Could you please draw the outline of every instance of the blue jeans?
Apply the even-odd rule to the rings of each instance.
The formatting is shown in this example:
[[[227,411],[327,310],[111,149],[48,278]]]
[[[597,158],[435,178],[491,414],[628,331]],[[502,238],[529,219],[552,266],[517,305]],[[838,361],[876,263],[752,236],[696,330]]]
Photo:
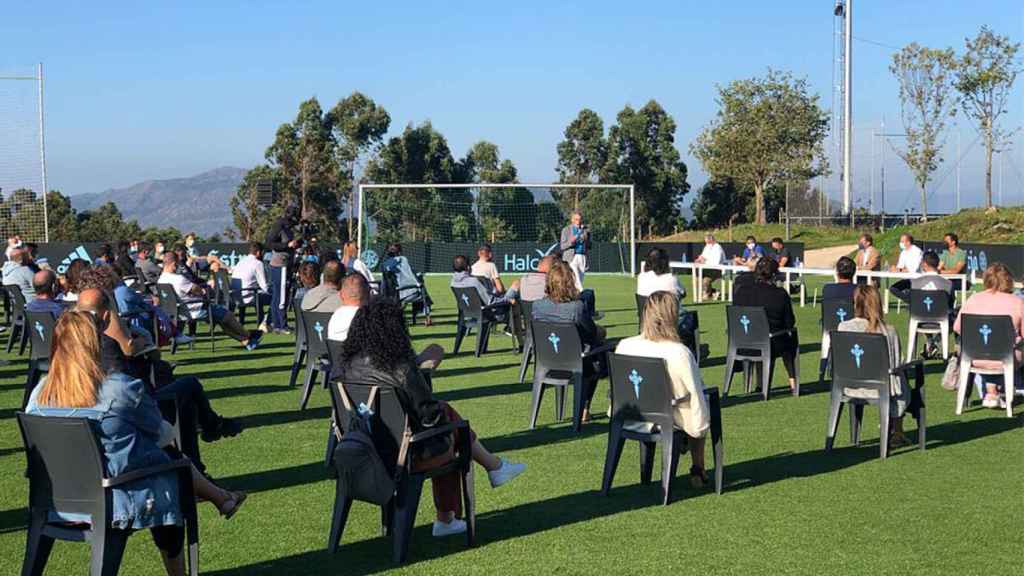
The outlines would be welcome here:
[[[287,280],[288,266],[270,266],[271,297],[270,318],[270,328],[275,329],[284,329],[286,326],[287,308]]]

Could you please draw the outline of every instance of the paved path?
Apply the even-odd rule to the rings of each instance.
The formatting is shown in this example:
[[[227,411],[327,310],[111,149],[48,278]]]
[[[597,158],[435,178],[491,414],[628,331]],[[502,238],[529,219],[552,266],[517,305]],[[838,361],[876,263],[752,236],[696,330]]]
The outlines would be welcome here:
[[[805,251],[804,260],[804,266],[814,268],[833,268],[837,260],[843,256],[848,255],[857,249],[857,245],[849,245],[847,246],[839,246],[809,250]]]

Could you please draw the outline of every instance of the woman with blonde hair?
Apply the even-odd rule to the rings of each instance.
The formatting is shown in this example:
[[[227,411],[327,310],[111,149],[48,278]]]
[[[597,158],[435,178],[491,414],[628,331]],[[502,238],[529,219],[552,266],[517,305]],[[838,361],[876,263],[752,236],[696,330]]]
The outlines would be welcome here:
[[[709,481],[704,468],[704,439],[710,424],[710,414],[698,365],[691,351],[680,340],[677,328],[679,303],[676,295],[667,291],[657,291],[650,295],[645,306],[640,335],[622,340],[615,349],[617,354],[664,359],[672,387],[672,395],[679,400],[674,407],[673,418],[676,427],[686,432],[693,464],[690,470],[690,484],[696,488],[702,487]]]
[[[532,318],[538,321],[571,324],[575,326],[585,348],[594,348],[604,343],[606,332],[602,327],[595,324],[593,314],[586,304],[580,299],[576,283],[576,275],[567,263],[561,260],[554,260],[546,276],[545,298],[534,302],[532,306]],[[604,353],[585,361],[583,366],[584,394],[584,409],[582,415],[582,422],[590,422],[590,404],[598,380],[607,374],[607,363]]]
[[[901,364],[901,349],[900,340],[895,328],[884,321],[881,296],[875,285],[858,285],[854,292],[854,317],[839,324],[837,329],[841,331],[871,333],[885,335],[888,343],[891,368]],[[910,389],[903,375],[892,375],[890,382],[890,444],[898,447],[909,443],[903,432],[902,420],[910,399]],[[877,391],[857,388],[847,388],[843,393],[851,397],[877,399],[878,395]]]
[[[172,458],[164,449],[173,440],[173,430],[163,418],[155,402],[145,391],[143,382],[120,373],[105,373],[101,367],[99,326],[95,316],[88,312],[68,311],[61,316],[54,329],[49,374],[34,388],[26,409],[27,413],[53,417],[83,417],[98,421],[96,431],[105,456],[106,472],[112,477],[137,469],[169,462]],[[113,489],[112,529],[121,530],[150,529],[169,576],[185,574],[183,547],[184,532],[175,472],[170,472],[141,479]],[[245,494],[221,489],[192,467],[194,490],[197,498],[213,503],[225,518],[232,517],[245,499]],[[61,517],[68,522],[90,522],[96,520],[86,516],[69,513]]]
[[[1014,295],[1014,280],[1009,270],[1003,263],[994,263],[985,270],[983,277],[984,290],[973,295],[962,306],[953,326],[954,333],[960,334],[962,314],[1005,315],[1011,318],[1017,342],[1024,336],[1024,300]],[[1002,375],[977,375],[975,380],[979,379],[985,384],[984,408],[1005,409],[1005,400],[999,395],[999,389],[1004,383]],[[1002,369],[1002,364],[997,361],[977,360],[973,365],[979,368]],[[1016,350],[1018,363],[1022,360],[1021,351]]]

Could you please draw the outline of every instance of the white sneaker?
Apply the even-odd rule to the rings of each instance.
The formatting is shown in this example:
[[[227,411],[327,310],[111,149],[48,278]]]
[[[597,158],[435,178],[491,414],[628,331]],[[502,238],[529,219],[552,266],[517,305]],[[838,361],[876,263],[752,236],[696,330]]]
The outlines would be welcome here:
[[[268,333],[270,330],[266,322],[265,321],[258,326],[258,330],[264,333]]]
[[[432,533],[433,537],[443,537],[465,533],[467,529],[467,525],[464,520],[456,518],[447,523],[446,523],[435,520],[433,524]]]
[[[526,465],[521,463],[512,463],[501,457],[501,467],[492,471],[487,471],[492,488],[497,488],[509,482],[526,470]]]
[[[185,334],[180,334],[174,337],[174,342],[179,345],[186,345],[193,342],[193,338]]]
[[[983,398],[982,405],[983,407],[988,408],[998,409],[1000,406],[1000,398],[996,396],[992,395],[987,395]]]

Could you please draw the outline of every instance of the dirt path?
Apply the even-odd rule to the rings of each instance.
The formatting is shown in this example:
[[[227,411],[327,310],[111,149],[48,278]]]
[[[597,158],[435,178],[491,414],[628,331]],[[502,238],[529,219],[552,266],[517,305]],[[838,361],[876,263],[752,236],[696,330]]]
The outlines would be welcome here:
[[[833,268],[837,260],[841,257],[849,254],[858,248],[856,245],[847,245],[816,249],[805,251],[804,265],[813,268]]]

